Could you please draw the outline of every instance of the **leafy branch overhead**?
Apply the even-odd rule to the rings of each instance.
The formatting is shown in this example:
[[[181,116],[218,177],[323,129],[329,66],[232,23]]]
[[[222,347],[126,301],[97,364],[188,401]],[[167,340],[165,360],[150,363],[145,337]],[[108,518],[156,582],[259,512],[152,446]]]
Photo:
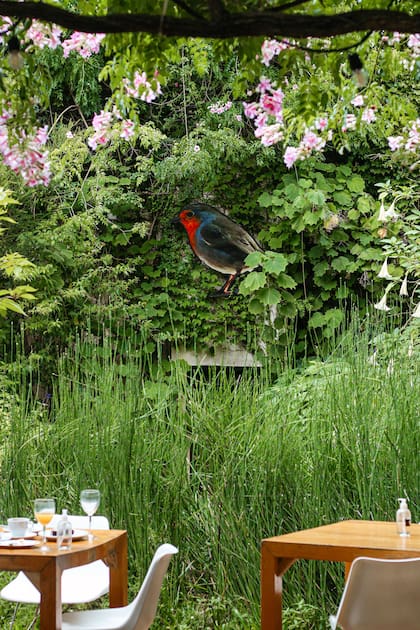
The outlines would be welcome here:
[[[150,2],[123,3],[125,11],[120,10],[121,3],[91,3],[91,10],[86,11],[87,3],[83,3],[84,12],[73,12],[74,3],[64,1],[58,6],[37,2],[0,1],[0,13],[4,16],[35,19],[57,24],[68,29],[92,33],[116,33],[139,32],[172,37],[193,37],[223,39],[234,37],[267,36],[280,36],[300,38],[313,37],[327,37],[365,31],[398,31],[408,33],[420,32],[420,15],[415,12],[416,2],[399,2],[400,11],[388,9],[390,3],[378,0],[373,8],[363,9],[359,2],[346,3],[345,7],[336,2],[260,2],[250,1],[241,3],[242,11],[237,10],[238,2],[225,2],[157,2],[155,11],[150,9]]]

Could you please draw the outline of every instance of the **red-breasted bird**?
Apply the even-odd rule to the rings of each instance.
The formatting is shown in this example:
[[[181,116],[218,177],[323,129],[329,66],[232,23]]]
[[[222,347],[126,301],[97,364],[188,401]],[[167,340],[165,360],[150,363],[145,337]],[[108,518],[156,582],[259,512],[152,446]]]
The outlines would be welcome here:
[[[224,296],[228,296],[235,279],[241,274],[250,269],[244,263],[246,257],[251,253],[263,250],[256,240],[241,226],[213,207],[204,203],[194,202],[185,206],[180,212],[178,216],[173,219],[173,223],[181,223],[186,230],[192,250],[205,265],[218,272],[229,276],[224,285],[219,289],[218,294]]]

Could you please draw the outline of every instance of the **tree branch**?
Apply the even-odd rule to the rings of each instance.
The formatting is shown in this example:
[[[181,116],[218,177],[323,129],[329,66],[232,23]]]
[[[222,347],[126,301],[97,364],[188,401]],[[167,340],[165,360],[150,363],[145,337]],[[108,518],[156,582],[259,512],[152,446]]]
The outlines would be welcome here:
[[[55,6],[39,2],[17,2],[10,0],[0,0],[0,15],[21,18],[30,18],[53,23],[72,30],[91,33],[109,33],[142,32],[179,37],[197,37],[223,39],[235,37],[264,36],[277,36],[298,38],[315,37],[326,37],[364,31],[398,31],[402,33],[420,33],[420,14],[412,15],[402,12],[375,9],[354,11],[335,15],[277,14],[267,11],[263,12],[225,13],[223,20],[209,21],[166,16],[163,25],[159,14],[111,14],[103,16],[95,16],[75,14]]]

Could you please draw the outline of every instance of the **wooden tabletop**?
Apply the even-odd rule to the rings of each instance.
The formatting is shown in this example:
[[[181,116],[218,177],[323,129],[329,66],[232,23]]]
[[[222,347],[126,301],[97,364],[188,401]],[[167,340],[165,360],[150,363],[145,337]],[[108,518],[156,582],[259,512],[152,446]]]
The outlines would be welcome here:
[[[354,559],[361,556],[381,558],[403,558],[420,557],[420,524],[411,524],[409,537],[401,537],[397,532],[395,522],[349,520],[263,539],[261,547],[261,630],[282,630],[282,576],[295,561],[300,559],[344,562],[346,575]]]
[[[61,572],[66,569],[87,564],[96,560],[103,560],[110,570],[110,585],[109,598],[111,607],[123,606],[127,604],[127,583],[128,577],[127,554],[127,532],[123,530],[93,530],[94,539],[91,543],[87,540],[73,541],[70,550],[58,551],[56,542],[48,542],[48,551],[41,551],[38,546],[30,548],[10,547],[0,547],[0,570],[15,571],[22,570],[38,589],[41,595],[40,612],[40,630],[59,630],[61,626]]]
[[[410,536],[402,537],[397,533],[396,524],[392,522],[352,520],[347,520],[327,525],[264,539],[262,543],[277,557],[334,560],[348,562],[361,555],[367,554],[371,557],[378,557],[399,558],[420,556],[420,524],[414,524],[410,525]]]

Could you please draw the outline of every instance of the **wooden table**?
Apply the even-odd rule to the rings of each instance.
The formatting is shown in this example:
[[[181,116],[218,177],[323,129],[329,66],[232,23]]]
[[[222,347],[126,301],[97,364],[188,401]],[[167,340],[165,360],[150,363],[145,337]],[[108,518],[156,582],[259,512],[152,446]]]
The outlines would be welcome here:
[[[400,537],[396,531],[396,526],[394,522],[360,521],[349,520],[274,537],[263,540],[261,550],[261,630],[282,630],[282,577],[289,567],[298,559],[338,561],[345,563],[345,574],[347,575],[352,562],[356,557],[363,556],[382,558],[401,558],[420,557],[420,524],[411,525],[410,537]]]
[[[62,622],[61,591],[61,572],[66,569],[87,564],[96,560],[102,560],[109,566],[110,574],[110,585],[109,598],[111,607],[127,605],[128,590],[127,539],[127,532],[123,530],[94,530],[94,539],[92,543],[85,540],[73,542],[70,551],[58,551],[55,543],[48,543],[48,551],[42,552],[36,547],[26,549],[22,548],[0,548],[0,570],[13,571],[22,570],[38,589],[41,595],[40,608],[40,630],[61,630]]]

